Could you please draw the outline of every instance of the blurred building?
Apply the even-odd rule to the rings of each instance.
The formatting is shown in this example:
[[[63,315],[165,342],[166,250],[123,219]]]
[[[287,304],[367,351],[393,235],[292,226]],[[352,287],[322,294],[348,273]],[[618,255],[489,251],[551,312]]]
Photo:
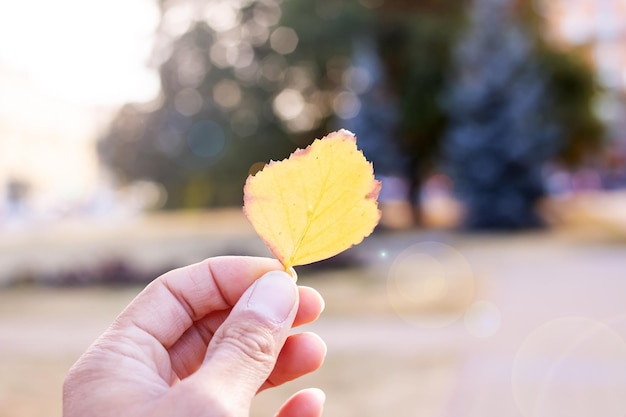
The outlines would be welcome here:
[[[10,217],[16,217],[53,210],[68,210],[83,203],[93,192],[98,183],[99,171],[95,149],[96,127],[93,110],[73,104],[47,94],[23,75],[0,65],[0,223]]]

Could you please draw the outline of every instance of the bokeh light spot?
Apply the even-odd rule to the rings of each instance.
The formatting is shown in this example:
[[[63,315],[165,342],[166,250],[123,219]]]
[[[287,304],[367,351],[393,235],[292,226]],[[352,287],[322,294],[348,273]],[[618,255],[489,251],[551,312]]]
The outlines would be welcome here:
[[[299,91],[292,89],[285,89],[276,96],[273,102],[273,107],[275,114],[284,120],[288,120],[296,118],[304,109],[305,103],[303,96]]]
[[[314,78],[315,80],[314,70],[308,65],[296,65],[289,67],[285,75],[285,82],[292,88],[296,89],[300,91],[305,91],[316,88]]]
[[[243,67],[235,67],[234,72],[235,77],[243,84],[248,85],[252,85],[257,83],[257,78],[259,71],[260,64],[256,59],[252,59],[252,61],[247,65]]]
[[[269,36],[269,32],[268,28],[264,25],[260,24],[257,20],[252,19],[242,26],[242,35],[247,39],[255,46],[260,46],[264,44],[268,40]]]
[[[316,125],[319,121],[320,117],[320,113],[318,107],[313,104],[305,103],[302,110],[295,118],[288,120],[286,124],[288,129],[293,132],[304,132],[312,130]]]
[[[333,108],[337,116],[342,119],[351,119],[357,116],[360,111],[361,107],[361,103],[358,97],[354,93],[350,92],[342,92],[337,95],[333,101]]]
[[[220,68],[225,68],[229,66],[228,53],[229,46],[225,42],[217,41],[211,47],[209,53],[210,58],[212,63],[216,66]]]
[[[213,97],[215,101],[219,105],[224,108],[234,108],[241,102],[242,94],[241,90],[238,83],[232,80],[225,79],[220,81],[214,86],[213,91]]]
[[[201,56],[190,53],[181,53],[178,55],[182,55],[177,58],[180,63],[176,69],[177,80],[182,86],[194,88],[201,84],[205,76],[209,70]]]
[[[181,114],[185,116],[191,116],[197,114],[202,108],[203,104],[203,100],[200,94],[194,89],[188,88],[184,88],[176,93],[174,100],[174,105],[177,111]]]
[[[191,151],[198,156],[206,158],[214,157],[220,154],[224,148],[226,143],[224,130],[215,122],[205,120],[197,123],[192,126],[188,133],[187,138],[188,145]]]
[[[354,92],[358,94],[364,93],[371,87],[372,83],[372,78],[370,73],[367,69],[362,67],[355,66],[350,68],[345,72],[344,77],[344,83]]]
[[[191,3],[182,2],[178,2],[165,10],[161,24],[164,32],[173,37],[177,37],[180,36],[188,31],[193,21],[193,17],[194,11]]]
[[[253,61],[255,56],[254,51],[252,47],[249,43],[245,42],[241,42],[226,49],[226,60],[230,66],[239,69],[248,67]]]
[[[299,39],[296,33],[292,28],[284,27],[277,27],[272,33],[270,37],[270,45],[273,50],[280,54],[286,55],[292,53],[296,49]]]
[[[254,17],[253,18],[257,23],[263,26],[267,27],[276,25],[279,21],[283,12],[278,4],[273,4],[270,2],[257,2],[254,8],[253,13]]]
[[[157,210],[163,208],[167,202],[168,194],[166,189],[161,183],[149,181],[138,181],[133,183],[124,190],[129,203],[130,204],[142,210]]]
[[[239,24],[240,20],[240,15],[239,13],[230,2],[225,2],[209,2],[204,12],[204,19],[208,26],[218,32],[222,32],[233,28]]]

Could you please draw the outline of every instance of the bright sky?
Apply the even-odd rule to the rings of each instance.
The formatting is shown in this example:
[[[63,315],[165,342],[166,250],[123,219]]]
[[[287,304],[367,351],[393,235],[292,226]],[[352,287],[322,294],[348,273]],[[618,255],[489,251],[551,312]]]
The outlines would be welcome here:
[[[98,132],[119,106],[127,102],[146,102],[158,95],[159,81],[156,71],[146,66],[152,50],[153,34],[159,20],[159,13],[154,0],[0,0],[0,215],[3,207],[5,182],[9,179],[24,181],[31,187],[30,204],[35,211],[92,198],[102,180],[94,145]]]
[[[116,105],[129,101],[146,101],[155,96],[159,86],[156,73],[146,67],[152,44],[152,34],[158,22],[158,11],[153,0],[0,0],[0,64],[27,74],[31,80],[53,95],[82,105]]]

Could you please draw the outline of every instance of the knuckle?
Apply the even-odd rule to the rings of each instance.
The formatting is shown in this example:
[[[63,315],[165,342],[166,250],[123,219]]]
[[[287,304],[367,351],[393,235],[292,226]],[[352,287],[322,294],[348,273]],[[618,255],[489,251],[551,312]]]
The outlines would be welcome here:
[[[243,322],[224,327],[221,332],[221,336],[218,340],[218,349],[230,349],[235,354],[239,356],[244,356],[255,362],[266,364],[272,364],[277,353],[276,343],[273,335],[269,330],[264,328],[253,322]]]

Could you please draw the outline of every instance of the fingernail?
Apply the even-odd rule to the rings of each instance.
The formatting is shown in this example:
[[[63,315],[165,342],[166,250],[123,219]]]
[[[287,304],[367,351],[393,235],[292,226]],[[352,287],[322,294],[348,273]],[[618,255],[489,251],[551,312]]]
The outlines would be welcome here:
[[[281,323],[288,319],[295,307],[298,295],[297,288],[292,279],[287,273],[280,271],[272,271],[267,273],[255,282],[247,304],[247,308],[277,323]]]

